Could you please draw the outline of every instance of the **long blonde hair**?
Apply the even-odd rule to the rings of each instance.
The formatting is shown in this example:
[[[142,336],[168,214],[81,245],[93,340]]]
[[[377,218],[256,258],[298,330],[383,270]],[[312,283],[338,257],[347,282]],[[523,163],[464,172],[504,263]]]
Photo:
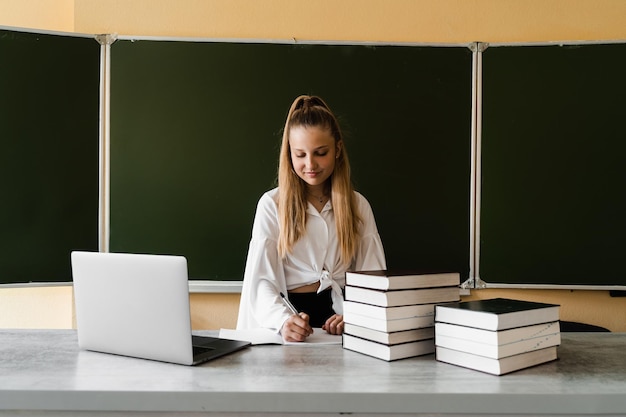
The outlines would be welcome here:
[[[303,95],[296,98],[290,108],[285,125],[279,160],[278,178],[279,194],[278,211],[280,230],[278,245],[278,252],[283,258],[292,251],[293,246],[306,232],[306,214],[307,204],[305,183],[295,172],[292,162],[289,135],[291,129],[300,126],[310,127],[314,126],[328,130],[335,139],[335,144],[341,146],[330,181],[330,196],[333,208],[342,263],[349,265],[357,250],[359,230],[362,220],[358,210],[350,175],[350,166],[341,131],[337,119],[325,102],[320,97]]]

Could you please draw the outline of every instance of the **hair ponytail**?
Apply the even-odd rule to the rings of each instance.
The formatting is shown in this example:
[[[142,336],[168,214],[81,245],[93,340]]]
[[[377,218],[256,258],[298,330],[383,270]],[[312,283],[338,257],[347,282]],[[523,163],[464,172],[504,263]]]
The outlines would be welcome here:
[[[290,129],[299,126],[313,126],[328,130],[337,144],[341,144],[333,172],[330,178],[331,198],[335,219],[342,263],[349,265],[356,252],[361,218],[357,208],[351,177],[349,161],[339,124],[335,116],[325,102],[320,97],[303,95],[296,98],[289,109],[284,129],[279,159],[278,179],[279,193],[278,211],[280,230],[278,244],[279,255],[283,258],[292,251],[293,246],[306,232],[306,216],[307,204],[305,183],[295,172],[292,164],[289,137]]]

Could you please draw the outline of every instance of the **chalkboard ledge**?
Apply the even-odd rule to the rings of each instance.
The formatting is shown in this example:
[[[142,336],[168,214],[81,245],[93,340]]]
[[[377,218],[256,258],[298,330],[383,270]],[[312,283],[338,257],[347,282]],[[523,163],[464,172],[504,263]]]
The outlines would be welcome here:
[[[46,287],[62,287],[71,286],[74,284],[71,282],[24,282],[22,283],[14,283],[0,284],[0,289],[19,288],[25,288]]]
[[[189,293],[241,293],[243,281],[222,281],[200,280],[189,280]],[[19,288],[52,287],[59,287],[72,286],[73,282],[30,282],[28,283],[18,283],[0,284],[0,289]]]
[[[601,284],[595,285],[560,284],[524,284],[518,283],[514,284],[504,283],[489,283],[487,282],[483,288],[488,289],[533,289],[550,290],[554,289],[559,290],[589,290],[612,291],[626,291],[626,286],[620,285],[605,285]],[[479,290],[482,288],[472,288],[472,290]]]
[[[221,281],[199,280],[189,280],[189,289],[190,293],[241,293],[243,281]]]

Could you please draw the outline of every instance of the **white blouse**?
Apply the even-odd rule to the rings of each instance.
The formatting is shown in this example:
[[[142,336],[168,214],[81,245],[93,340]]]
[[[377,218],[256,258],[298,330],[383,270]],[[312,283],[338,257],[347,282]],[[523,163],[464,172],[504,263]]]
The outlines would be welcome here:
[[[280,299],[280,292],[287,294],[288,290],[320,281],[319,292],[332,287],[333,310],[338,314],[343,314],[343,298],[342,289],[345,285],[345,271],[350,270],[371,270],[386,269],[386,263],[382,244],[371,208],[368,202],[360,193],[356,192],[358,209],[363,221],[357,253],[351,265],[342,265],[340,261],[340,252],[331,201],[327,202],[320,213],[309,202],[307,210],[306,233],[295,245],[292,252],[283,259],[279,256],[277,248],[279,229],[277,205],[278,197],[278,187],[265,193],[258,202],[245,270],[237,325],[238,329],[258,328],[263,326],[279,333],[283,324],[292,314]]]

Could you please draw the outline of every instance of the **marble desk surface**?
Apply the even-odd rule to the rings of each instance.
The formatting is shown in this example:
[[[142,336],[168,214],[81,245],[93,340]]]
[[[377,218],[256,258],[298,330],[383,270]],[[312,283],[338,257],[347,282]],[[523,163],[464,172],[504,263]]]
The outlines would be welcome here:
[[[277,345],[255,346],[198,366],[191,367],[79,350],[75,330],[0,330],[0,415],[18,414],[16,410],[49,411],[82,412],[192,413],[207,412],[242,415],[246,413],[293,414],[300,412],[320,414],[355,413],[433,415],[493,414],[502,415],[567,415],[626,414],[626,333],[563,333],[558,360],[499,377],[439,362],[431,355],[391,362],[387,362],[343,349],[340,345],[281,346]]]

